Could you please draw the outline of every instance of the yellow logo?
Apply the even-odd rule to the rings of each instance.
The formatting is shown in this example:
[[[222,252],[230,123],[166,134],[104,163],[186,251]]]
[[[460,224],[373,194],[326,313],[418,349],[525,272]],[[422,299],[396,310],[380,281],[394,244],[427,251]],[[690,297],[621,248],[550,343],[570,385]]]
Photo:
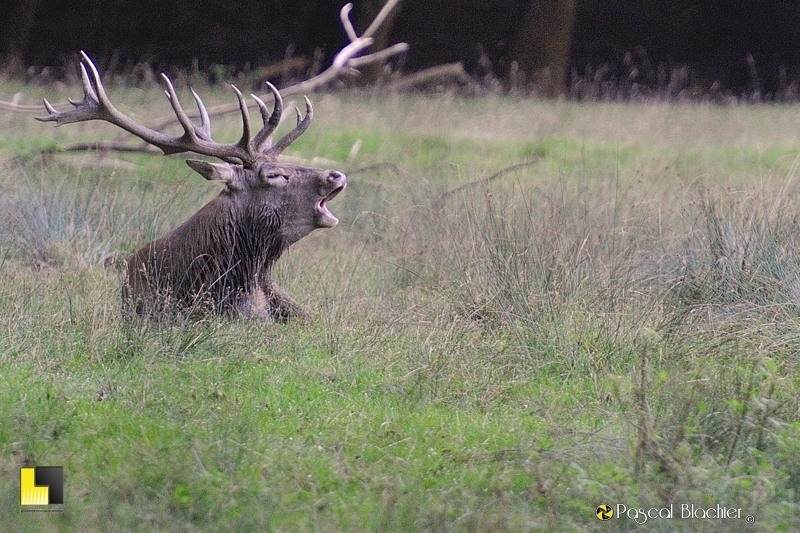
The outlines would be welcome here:
[[[20,469],[20,506],[37,506],[58,505],[63,504],[63,467],[25,467]]]
[[[611,519],[613,515],[613,510],[610,506],[606,505],[599,505],[596,510],[596,515],[599,520],[603,521]]]

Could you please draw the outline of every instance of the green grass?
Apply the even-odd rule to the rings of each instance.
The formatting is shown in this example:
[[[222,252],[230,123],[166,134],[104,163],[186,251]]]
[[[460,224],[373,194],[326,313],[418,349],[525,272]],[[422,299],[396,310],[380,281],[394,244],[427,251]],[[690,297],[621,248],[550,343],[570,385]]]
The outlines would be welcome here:
[[[78,124],[55,129],[19,115],[2,115],[0,230],[0,490],[5,531],[600,531],[792,531],[800,525],[800,307],[800,198],[795,176],[800,140],[795,108],[590,104],[514,100],[315,95],[315,124],[289,151],[294,157],[320,157],[349,174],[350,187],[331,206],[342,223],[300,241],[276,266],[277,281],[317,318],[310,325],[271,325],[222,319],[170,327],[123,325],[119,315],[120,260],[182,221],[217,193],[215,187],[193,174],[180,159],[127,154],[34,156],[41,147],[116,136],[111,127]],[[741,508],[756,521],[651,520],[640,527],[624,516],[604,525],[593,514],[600,503],[646,509],[684,503]],[[64,465],[66,502],[64,513],[19,513],[18,475],[24,465]],[[168,113],[158,90],[114,87],[111,96],[144,121]],[[215,139],[233,140],[239,127],[235,116],[215,120]],[[229,92],[205,88],[208,105],[231,100]]]

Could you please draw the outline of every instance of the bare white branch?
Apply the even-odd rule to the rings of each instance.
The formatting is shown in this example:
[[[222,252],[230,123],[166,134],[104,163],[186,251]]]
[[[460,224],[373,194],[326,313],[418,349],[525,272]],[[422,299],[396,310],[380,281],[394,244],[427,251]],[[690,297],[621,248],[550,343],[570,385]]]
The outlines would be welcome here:
[[[362,37],[372,37],[387,18],[396,5],[401,1],[399,0],[388,0],[376,17],[363,34]]]
[[[349,3],[343,6],[340,12],[340,20],[351,42],[336,54],[331,66],[308,80],[281,89],[281,95],[289,96],[311,92],[330,83],[342,75],[349,74],[366,65],[381,62],[391,57],[405,52],[410,47],[405,43],[398,43],[380,51],[368,55],[360,56],[359,54],[373,44],[372,36],[383,23],[400,0],[388,0],[366,31],[362,36],[358,36],[349,18],[353,6]],[[235,105],[226,104],[208,108],[209,116],[219,116],[235,112],[240,108]],[[153,124],[152,128],[159,131],[176,122],[175,117],[166,117]]]
[[[165,78],[168,99],[173,108],[174,115],[157,120],[149,127],[136,123],[116,110],[108,99],[95,66],[85,53],[81,65],[85,100],[73,103],[76,109],[66,112],[58,112],[55,107],[45,102],[49,117],[43,119],[61,124],[96,119],[109,121],[167,153],[194,151],[229,161],[233,160],[248,161],[253,158],[248,124],[247,109],[257,107],[266,115],[259,97],[255,97],[254,103],[246,104],[236,88],[237,104],[227,104],[206,108],[197,95],[193,92],[199,111],[190,113],[184,111],[169,80]],[[400,0],[388,0],[364,33],[359,36],[349,18],[354,5],[347,3],[340,11],[340,20],[347,35],[351,42],[338,52],[328,68],[309,79],[281,90],[283,97],[311,92],[330,83],[342,75],[354,73],[363,66],[380,62],[408,50],[407,43],[399,43],[367,55],[360,54],[374,43],[373,36],[385,21]],[[245,132],[239,142],[231,145],[221,145],[210,140],[210,117],[228,114],[238,111],[242,114]],[[269,147],[269,135],[278,123],[271,119],[266,122],[263,129],[255,138],[259,147]],[[169,137],[159,132],[178,121],[185,130],[181,137]],[[0,101],[0,107],[17,111],[29,111],[29,107]],[[190,121],[198,117],[202,120],[199,128]],[[308,121],[304,120],[301,129],[307,127]],[[271,89],[273,98],[276,91]],[[117,149],[114,143],[111,149]]]
[[[353,3],[349,3],[341,8],[340,15],[340,19],[343,26],[347,35],[351,42],[355,41],[359,38],[350,20],[349,15],[353,7]]]
[[[407,51],[409,47],[407,43],[398,43],[380,51],[370,54],[353,58],[348,63],[349,67],[356,69],[366,64],[377,63],[389,58],[390,57]]]

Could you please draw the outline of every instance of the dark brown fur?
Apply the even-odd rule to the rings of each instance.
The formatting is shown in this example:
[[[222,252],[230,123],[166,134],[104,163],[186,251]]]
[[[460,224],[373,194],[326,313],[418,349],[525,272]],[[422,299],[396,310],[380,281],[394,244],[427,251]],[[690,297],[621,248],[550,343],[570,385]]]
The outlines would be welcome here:
[[[347,179],[342,173],[282,164],[265,159],[253,170],[237,165],[189,161],[190,166],[209,179],[225,181],[226,189],[185,222],[159,239],[146,245],[128,260],[124,305],[127,314],[160,320],[178,314],[221,314],[283,321],[293,318],[307,319],[309,315],[271,279],[270,269],[287,247],[317,228],[334,226],[337,222],[324,203],[344,188]]]

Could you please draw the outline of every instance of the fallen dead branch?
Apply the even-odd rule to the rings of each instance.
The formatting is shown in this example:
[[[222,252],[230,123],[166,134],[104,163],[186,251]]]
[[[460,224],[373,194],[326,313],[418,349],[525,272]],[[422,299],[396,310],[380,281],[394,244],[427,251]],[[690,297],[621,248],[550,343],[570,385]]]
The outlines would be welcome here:
[[[361,67],[380,62],[408,50],[407,43],[398,43],[373,53],[360,55],[374,43],[374,35],[400,0],[388,0],[364,33],[359,36],[350,20],[350,13],[353,7],[351,3],[344,5],[340,12],[340,20],[351,42],[336,54],[330,66],[312,78],[291,86],[282,88],[281,93],[284,97],[307,93],[324,86],[344,75],[355,75]],[[114,141],[101,143],[82,143],[60,148],[48,148],[41,153],[56,153],[60,151],[100,150],[153,153],[153,150],[142,146],[132,146],[122,141],[131,137],[129,133],[117,137]],[[240,111],[239,104],[225,104],[207,108],[208,117],[215,117]],[[172,125],[178,123],[178,119],[174,114],[154,121],[148,128],[159,132]],[[4,109],[27,112],[41,108],[23,105],[13,102],[2,102]],[[201,116],[198,112],[185,114],[192,120]],[[250,103],[247,108],[255,108],[256,104]]]
[[[367,55],[358,55],[374,43],[374,35],[400,0],[388,0],[376,17],[363,34],[358,36],[349,18],[353,6],[350,2],[341,8],[340,15],[340,20],[351,42],[337,53],[329,67],[314,77],[294,85],[279,89],[284,97],[297,95],[311,92],[330,83],[341,76],[347,74],[353,75],[357,73],[359,68],[367,65],[384,61],[388,58],[408,50],[408,45],[404,43],[398,43],[387,48]],[[238,112],[239,108],[238,104],[225,104],[208,108],[208,116],[213,117]],[[154,122],[150,127],[156,131],[161,131],[170,125],[177,123],[175,115],[170,115]],[[199,114],[189,114],[189,118],[198,118]],[[254,108],[254,104],[249,104],[249,108]]]
[[[447,64],[435,66],[427,69],[400,77],[392,81],[388,86],[391,90],[403,91],[422,86],[428,86],[432,84],[441,84],[447,86],[455,84],[466,85],[471,85],[476,82],[466,71],[461,62],[456,62]]]

